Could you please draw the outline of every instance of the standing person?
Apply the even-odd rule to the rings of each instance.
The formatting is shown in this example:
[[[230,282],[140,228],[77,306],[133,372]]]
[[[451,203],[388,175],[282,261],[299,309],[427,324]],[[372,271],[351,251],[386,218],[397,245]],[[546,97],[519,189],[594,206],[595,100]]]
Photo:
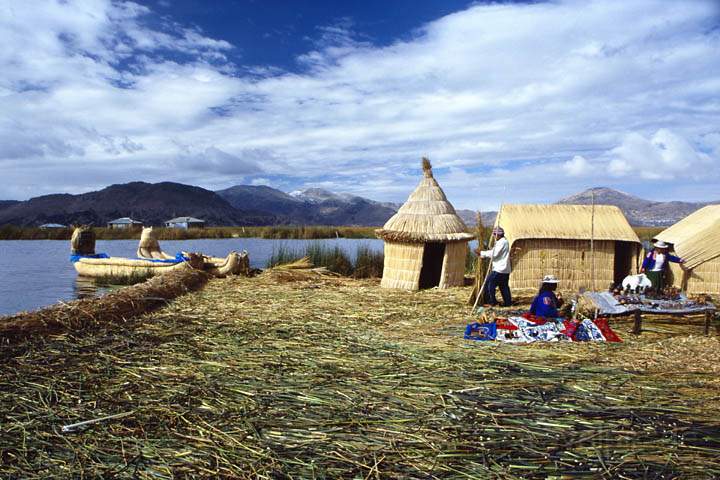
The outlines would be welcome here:
[[[654,243],[654,247],[644,258],[640,273],[645,273],[648,278],[651,282],[653,288],[657,293],[661,293],[665,285],[665,279],[667,270],[670,262],[681,264],[681,269],[684,262],[682,258],[669,254],[669,249],[670,245],[661,240]]]
[[[483,293],[485,300],[492,306],[499,304],[496,298],[496,289],[499,288],[503,298],[503,306],[509,307],[512,301],[511,294],[508,282],[511,270],[510,259],[510,248],[508,240],[504,236],[504,230],[498,226],[492,232],[495,239],[494,247],[490,250],[482,250],[478,247],[474,252],[482,258],[490,258],[492,262],[492,270],[486,281],[486,287]]]
[[[533,301],[530,309],[530,313],[536,316],[547,318],[556,318],[560,316],[558,310],[563,304],[563,300],[561,294],[554,294],[559,282],[554,275],[545,275],[540,288],[538,294]]]

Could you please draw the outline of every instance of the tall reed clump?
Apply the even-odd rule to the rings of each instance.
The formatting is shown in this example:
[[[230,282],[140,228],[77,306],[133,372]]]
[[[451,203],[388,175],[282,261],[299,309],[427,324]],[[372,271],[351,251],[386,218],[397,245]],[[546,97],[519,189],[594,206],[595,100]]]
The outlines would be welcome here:
[[[271,255],[266,263],[266,268],[271,268],[276,266],[293,262],[304,257],[304,253],[302,250],[290,248],[288,245],[281,244],[276,247],[274,247]]]
[[[365,246],[359,246],[354,262],[340,246],[332,246],[318,242],[308,244],[304,248],[296,249],[291,248],[286,245],[281,245],[274,249],[266,264],[267,269],[275,266],[292,262],[307,256],[315,267],[324,267],[331,271],[344,276],[351,276],[357,278],[376,278],[382,276],[384,257],[382,252],[376,252]]]
[[[353,263],[343,249],[336,245],[331,247],[318,243],[312,243],[306,248],[305,256],[309,257],[313,265],[325,267],[329,270],[344,276],[348,276],[352,275],[354,268]]]
[[[483,276],[487,270],[489,259],[485,259],[475,255],[472,251],[469,250],[466,259],[466,273],[478,276]],[[476,214],[476,225],[473,232],[477,238],[478,246],[481,250],[488,247],[488,239],[492,229],[483,225],[481,213],[479,210]]]
[[[370,249],[366,244],[358,247],[354,268],[353,276],[356,278],[378,278],[382,277],[384,262],[384,255],[382,251],[377,251]]]

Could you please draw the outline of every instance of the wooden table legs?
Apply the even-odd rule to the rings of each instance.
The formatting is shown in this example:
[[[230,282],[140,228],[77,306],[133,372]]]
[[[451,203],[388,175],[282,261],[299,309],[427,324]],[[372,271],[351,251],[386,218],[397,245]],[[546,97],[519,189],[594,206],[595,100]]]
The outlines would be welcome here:
[[[642,313],[639,309],[634,312],[634,324],[633,328],[632,333],[638,335],[642,332]],[[714,311],[705,311],[704,335],[709,335],[710,328],[714,315]]]
[[[704,331],[705,335],[709,335],[709,332],[712,319],[713,315],[713,312],[709,311],[707,311],[705,315],[705,322]]]
[[[642,314],[640,310],[636,310],[634,313],[634,324],[632,333],[638,335],[641,333]]]

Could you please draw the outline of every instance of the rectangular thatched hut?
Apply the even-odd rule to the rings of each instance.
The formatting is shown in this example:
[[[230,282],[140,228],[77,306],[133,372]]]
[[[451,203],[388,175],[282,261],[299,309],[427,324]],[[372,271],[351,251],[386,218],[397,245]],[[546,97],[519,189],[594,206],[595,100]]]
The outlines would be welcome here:
[[[384,241],[384,266],[381,287],[413,290],[436,287],[443,288],[463,285],[466,259],[468,249],[467,242],[475,237],[467,231],[467,227],[457,214],[433,176],[430,162],[423,158],[423,167],[424,177],[405,203],[394,216],[390,218],[383,228],[376,231],[376,235]]]
[[[553,274],[560,280],[560,290],[577,290],[581,288],[601,290],[612,284],[621,282],[624,277],[637,271],[641,245],[638,237],[619,208],[614,206],[600,205],[593,206],[585,205],[503,205],[498,215],[498,223],[503,227],[511,248],[511,263],[510,288],[515,289],[537,289],[544,275]]]
[[[684,266],[686,270],[682,270],[678,264],[671,263],[670,267],[672,275],[670,279],[674,285],[680,287],[689,294],[696,294],[703,293],[716,295],[720,294],[720,205],[709,205],[695,212],[657,235],[656,239],[672,244],[677,255],[685,260]]]

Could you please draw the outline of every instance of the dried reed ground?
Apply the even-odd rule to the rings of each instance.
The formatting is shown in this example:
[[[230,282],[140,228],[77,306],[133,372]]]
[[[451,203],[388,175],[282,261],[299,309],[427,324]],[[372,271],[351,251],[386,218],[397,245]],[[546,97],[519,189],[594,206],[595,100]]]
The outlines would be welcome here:
[[[655,330],[635,339],[629,334],[630,323],[617,324],[625,344],[576,344],[521,346],[472,343],[460,338],[467,318],[469,288],[412,292],[381,290],[376,282],[317,277],[307,281],[280,283],[272,275],[254,279],[234,278],[211,281],[204,290],[183,297],[157,312],[119,326],[113,325],[2,347],[1,431],[2,478],[108,477],[385,478],[409,477],[538,478],[559,475],[617,478],[707,478],[720,476],[720,385],[717,380],[720,346],[717,337],[703,338],[700,320],[691,325],[648,321],[645,327]],[[79,434],[60,434],[61,425],[131,411],[131,416],[99,424]]]

